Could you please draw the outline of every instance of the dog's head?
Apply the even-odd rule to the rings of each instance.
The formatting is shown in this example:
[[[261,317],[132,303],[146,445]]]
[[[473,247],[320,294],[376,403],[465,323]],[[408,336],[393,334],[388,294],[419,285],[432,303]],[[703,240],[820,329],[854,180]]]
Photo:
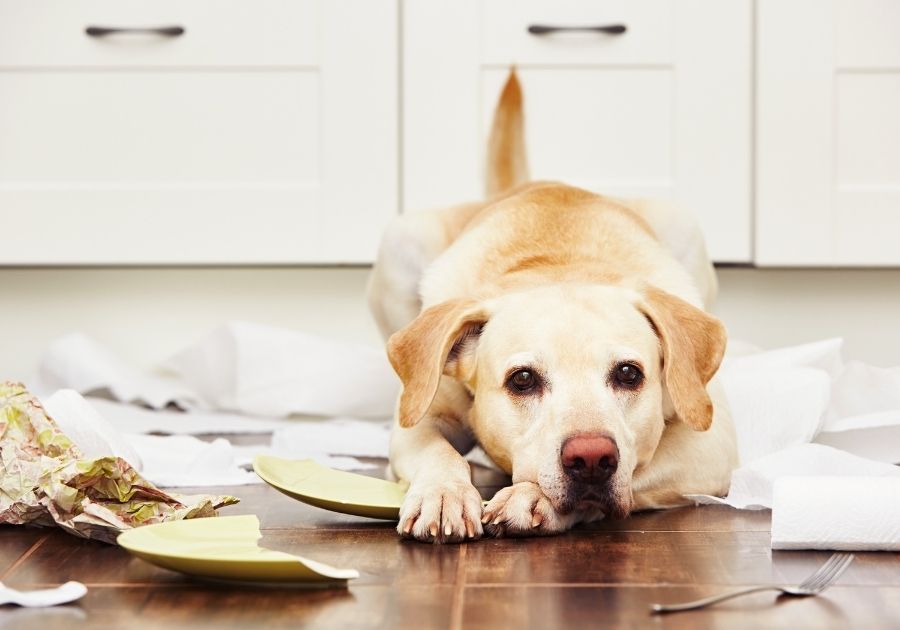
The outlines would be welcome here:
[[[632,504],[631,481],[635,470],[651,461],[667,422],[683,422],[699,432],[709,428],[714,410],[705,386],[718,368],[726,341],[724,328],[718,320],[673,295],[649,286],[641,291],[611,286],[567,285],[526,290],[483,301],[453,300],[425,309],[417,319],[389,339],[388,354],[404,385],[399,408],[399,424],[409,428],[426,415],[443,374],[461,381],[473,396],[467,419],[485,451],[517,481],[536,481],[561,513],[597,509],[616,516],[628,515]]]

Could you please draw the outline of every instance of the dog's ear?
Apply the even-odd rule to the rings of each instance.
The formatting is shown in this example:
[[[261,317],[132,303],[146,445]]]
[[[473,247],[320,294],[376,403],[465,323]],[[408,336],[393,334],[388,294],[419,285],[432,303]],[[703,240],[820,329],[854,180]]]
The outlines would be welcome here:
[[[459,377],[465,360],[471,353],[482,327],[487,320],[487,313],[483,305],[473,300],[452,300],[427,308],[415,320],[389,338],[387,346],[389,360],[403,383],[399,409],[399,424],[404,427],[410,427],[418,423],[428,410],[436,395],[442,374]]]
[[[659,337],[662,350],[664,382],[677,417],[695,430],[704,431],[711,426],[713,415],[713,405],[705,387],[719,367],[727,341],[725,326],[716,318],[673,295],[654,287],[646,287],[643,293],[644,299],[640,307]]]

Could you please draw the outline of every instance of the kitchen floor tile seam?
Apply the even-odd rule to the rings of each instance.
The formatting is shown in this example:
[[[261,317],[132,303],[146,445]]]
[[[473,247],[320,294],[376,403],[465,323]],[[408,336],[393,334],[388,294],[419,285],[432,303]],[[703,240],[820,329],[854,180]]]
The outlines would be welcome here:
[[[662,583],[638,582],[521,582],[466,582],[465,588],[495,589],[504,588],[654,588],[674,589],[695,588],[738,588],[769,585],[778,586],[783,584],[774,582],[723,582],[679,583],[670,582]],[[832,585],[829,590],[835,588],[875,588],[900,589],[900,581],[893,583],[840,584]]]
[[[317,585],[307,588],[290,583],[286,583],[283,587],[269,584],[254,585],[248,582],[237,582],[233,584],[223,581],[199,579],[195,580],[160,582],[94,582],[78,580],[89,589],[124,589],[131,588],[146,589],[161,588],[165,589],[172,588],[210,588],[222,590],[233,590],[276,591],[285,590],[298,593],[316,593],[333,590],[337,591],[346,590],[342,587],[334,587],[322,585]],[[345,589],[381,589],[428,590],[438,587],[450,588],[451,583],[418,584],[414,585],[385,582],[369,582],[356,584],[351,582]],[[14,588],[50,588],[59,586],[60,582],[12,582],[6,585]]]
[[[261,527],[260,532],[276,532],[280,533],[284,532],[301,531],[320,531],[343,532],[390,532],[396,535],[396,529],[394,525],[389,528],[381,529],[373,527],[341,526],[334,527],[328,526],[309,526],[299,525],[295,527]]]
[[[649,589],[672,590],[718,588],[726,589],[760,585],[759,583],[737,584],[706,583],[700,584],[692,584],[610,583],[551,583],[495,583],[491,584],[467,583],[460,590],[473,589],[531,588],[536,589]],[[138,589],[169,588],[212,588],[224,590],[234,589],[275,590],[287,590],[298,593],[322,591],[320,587],[306,589],[287,583],[283,588],[267,585],[254,586],[246,583],[232,584],[221,582],[196,581],[174,582],[96,583],[81,581],[88,589],[119,589],[134,588]],[[900,590],[900,584],[837,584],[828,589],[850,589],[873,588],[893,590]],[[371,582],[373,583],[349,584],[347,589],[372,589],[399,588],[396,584]],[[60,582],[47,582],[19,583],[9,583],[12,588],[50,588],[59,586]],[[450,583],[425,585],[401,585],[404,590],[430,589],[436,586],[450,587]],[[464,608],[463,600],[460,610]]]
[[[684,535],[690,534],[694,535],[701,534],[772,534],[772,529],[580,529],[573,529],[562,535],[567,536],[575,536],[583,538],[613,534],[642,534],[653,535],[657,534]]]
[[[772,529],[713,529],[663,530],[649,529],[645,530],[635,529],[607,530],[590,530],[574,529],[556,537],[550,537],[546,539],[558,539],[566,537],[586,536],[590,537],[608,534],[756,534],[770,534]],[[395,532],[395,528],[386,526],[383,530],[375,527],[351,526],[307,526],[300,524],[295,527],[261,527],[261,532],[320,531],[345,532]],[[486,536],[478,540],[484,541],[497,540],[519,540],[511,538],[498,538]],[[471,545],[479,541],[466,542]],[[396,537],[400,542],[400,536]]]
[[[48,539],[49,534],[45,533],[17,558],[0,576],[0,582],[6,579],[23,564],[27,561],[30,556]]]
[[[451,612],[448,626],[449,630],[461,630],[463,627],[463,620],[467,567],[466,562],[468,545],[464,544],[459,546],[455,579],[453,583],[453,589],[451,603]]]

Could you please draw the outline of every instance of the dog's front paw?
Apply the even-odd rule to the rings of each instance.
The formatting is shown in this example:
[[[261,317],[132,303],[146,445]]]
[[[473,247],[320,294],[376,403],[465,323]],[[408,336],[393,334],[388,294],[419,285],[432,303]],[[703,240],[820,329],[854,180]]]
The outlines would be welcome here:
[[[481,521],[482,509],[482,499],[477,490],[467,481],[446,481],[438,483],[412,484],[402,504],[397,531],[404,537],[426,542],[460,542],[466,539],[478,539],[483,533]]]
[[[575,516],[559,514],[535,482],[520,482],[499,491],[484,508],[482,520],[488,533],[494,536],[532,536],[557,534],[567,530],[575,523]]]

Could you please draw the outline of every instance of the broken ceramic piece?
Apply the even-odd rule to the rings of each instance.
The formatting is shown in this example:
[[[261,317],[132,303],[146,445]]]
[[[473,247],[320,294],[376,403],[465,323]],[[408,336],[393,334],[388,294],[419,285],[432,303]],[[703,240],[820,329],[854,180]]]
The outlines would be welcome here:
[[[118,538],[117,543],[134,555],[160,567],[203,578],[247,582],[312,585],[316,584],[343,585],[347,580],[359,578],[358,571],[351,569],[339,569],[320,562],[282,552],[263,548],[258,545],[261,535],[258,518],[254,515],[245,515],[167,522],[133,529],[122,533]]]

